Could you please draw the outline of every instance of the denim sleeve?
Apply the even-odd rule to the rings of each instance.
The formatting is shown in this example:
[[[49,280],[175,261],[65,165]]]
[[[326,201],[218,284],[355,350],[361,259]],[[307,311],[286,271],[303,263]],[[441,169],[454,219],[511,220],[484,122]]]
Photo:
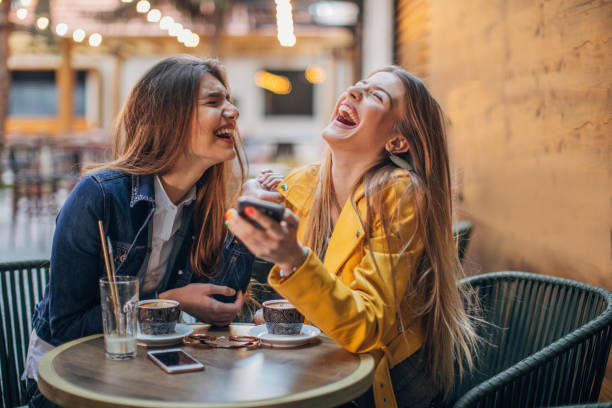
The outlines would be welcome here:
[[[84,336],[102,332],[102,324],[98,282],[102,256],[97,221],[104,216],[104,195],[102,189],[92,177],[85,177],[76,185],[63,206],[57,218],[51,253],[49,292],[49,320],[51,336],[50,343],[56,345]]]
[[[227,237],[215,274],[211,277],[201,277],[194,274],[192,278],[192,282],[207,283],[223,286],[227,286],[239,291],[245,292],[249,284],[251,276],[254,257],[242,243],[232,234]],[[237,296],[232,296],[214,295],[214,298],[223,302],[234,302]]]

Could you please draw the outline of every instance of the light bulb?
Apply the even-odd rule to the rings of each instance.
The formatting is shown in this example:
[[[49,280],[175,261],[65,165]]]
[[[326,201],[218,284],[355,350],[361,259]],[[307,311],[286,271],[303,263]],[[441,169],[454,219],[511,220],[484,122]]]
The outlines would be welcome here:
[[[44,17],[39,17],[36,22],[37,27],[41,30],[43,30],[47,28],[49,24],[49,20],[48,18],[43,16]]]
[[[182,24],[175,22],[170,27],[168,31],[170,36],[176,37],[182,30]]]
[[[24,8],[19,8],[16,13],[18,18],[22,20],[23,20],[27,17],[28,11],[28,10]]]
[[[172,25],[174,22],[173,18],[169,16],[165,16],[163,17],[162,17],[159,23],[160,24],[160,28],[164,30],[168,30]]]
[[[149,11],[147,15],[147,20],[150,22],[156,22],[160,21],[161,17],[161,12],[157,9],[153,9]]]
[[[148,0],[140,0],[137,4],[136,8],[138,13],[144,13],[148,12],[151,6]]]
[[[98,47],[102,42],[102,35],[98,33],[94,33],[90,35],[89,40],[89,45],[93,47]]]
[[[79,43],[83,41],[86,35],[86,32],[82,29],[78,29],[73,32],[73,39],[74,41]]]
[[[56,33],[61,36],[63,36],[67,33],[68,29],[68,25],[64,23],[60,23],[56,25]]]

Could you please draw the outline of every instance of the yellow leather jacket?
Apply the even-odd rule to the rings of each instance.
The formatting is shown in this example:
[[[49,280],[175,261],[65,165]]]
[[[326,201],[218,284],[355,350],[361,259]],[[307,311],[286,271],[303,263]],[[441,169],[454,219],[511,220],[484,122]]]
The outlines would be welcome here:
[[[372,353],[377,360],[373,388],[376,407],[397,407],[390,377],[390,369],[418,350],[424,341],[420,320],[415,319],[411,303],[418,301],[406,294],[407,285],[423,249],[422,239],[416,236],[401,255],[397,254],[406,243],[396,237],[385,237],[379,222],[372,230],[371,247],[362,245],[365,233],[357,215],[349,199],[341,212],[329,241],[323,262],[311,251],[303,264],[286,279],[281,278],[277,265],[271,270],[268,281],[275,290],[296,305],[309,321],[346,349],[355,353]],[[308,166],[289,175],[278,189],[286,200],[285,205],[300,217],[298,239],[303,242],[305,224],[312,201],[313,191],[318,179],[319,166]],[[391,185],[385,188],[382,199],[386,209],[397,211],[402,237],[411,237],[416,230],[414,208],[409,203],[398,208],[397,197],[411,188],[411,181],[405,169],[396,169],[393,174]],[[363,185],[358,188],[354,197],[362,219],[367,220]],[[397,262],[394,274],[390,264],[390,253],[392,260]],[[398,315],[402,316],[404,327],[402,335]],[[398,310],[394,292],[398,294],[400,305]],[[286,191],[280,188],[284,183]],[[380,271],[375,266],[375,261]]]

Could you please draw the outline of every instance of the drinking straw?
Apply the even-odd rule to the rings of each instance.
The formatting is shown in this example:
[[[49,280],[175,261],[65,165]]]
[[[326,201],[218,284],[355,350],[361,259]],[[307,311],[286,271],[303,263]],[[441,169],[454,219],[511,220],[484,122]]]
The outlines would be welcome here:
[[[102,221],[98,219],[98,227],[102,246],[102,250],[105,263],[105,267],[109,284],[113,306],[114,315],[118,334],[121,334],[121,329],[119,315],[119,306],[117,290],[115,283],[114,263],[109,252],[108,253],[107,240],[105,239],[105,235]]]

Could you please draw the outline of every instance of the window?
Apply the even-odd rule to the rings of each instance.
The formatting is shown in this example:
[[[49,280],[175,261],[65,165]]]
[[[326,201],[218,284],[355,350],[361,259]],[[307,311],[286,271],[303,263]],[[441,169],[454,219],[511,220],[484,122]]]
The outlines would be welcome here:
[[[56,74],[54,70],[39,71],[11,71],[11,85],[9,107],[9,116],[32,116],[36,117],[57,116],[58,112],[58,89],[56,81]],[[77,71],[75,77],[73,101],[74,116],[85,116],[85,90],[87,71]]]
[[[313,116],[313,85],[307,81],[303,70],[265,70],[273,74],[286,77],[291,83],[291,92],[285,95],[281,94],[277,94],[264,89],[265,105],[265,116],[282,115],[302,115]]]

